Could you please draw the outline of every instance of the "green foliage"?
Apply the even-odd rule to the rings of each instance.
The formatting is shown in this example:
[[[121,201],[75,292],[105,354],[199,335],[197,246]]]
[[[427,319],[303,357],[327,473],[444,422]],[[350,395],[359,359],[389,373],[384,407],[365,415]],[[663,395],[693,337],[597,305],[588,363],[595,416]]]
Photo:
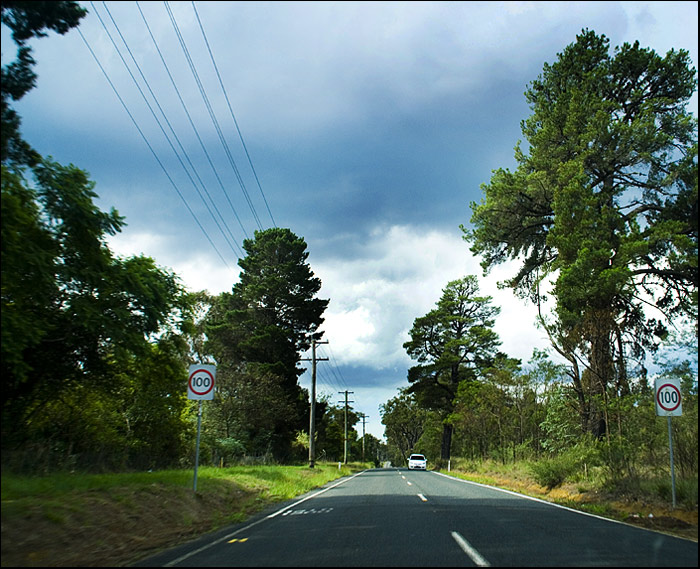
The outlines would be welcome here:
[[[678,379],[681,385],[682,407],[682,416],[672,418],[672,436],[674,448],[674,455],[676,466],[682,476],[689,478],[693,476],[697,477],[698,469],[698,394],[697,359],[692,363],[686,360],[666,360],[662,362],[661,376]],[[694,351],[697,356],[697,342]],[[664,422],[657,419],[657,423]]]
[[[533,114],[521,124],[528,143],[528,154],[516,147],[517,171],[495,170],[489,184],[483,184],[484,199],[472,205],[472,229],[462,228],[474,254],[481,255],[484,272],[509,259],[521,261],[520,270],[505,284],[538,304],[550,292],[556,304],[544,325],[557,350],[571,363],[571,375],[582,427],[601,439],[607,432],[605,401],[610,385],[622,396],[628,391],[628,370],[632,361],[642,362],[648,351],[654,351],[667,332],[668,322],[681,315],[697,322],[697,263],[698,241],[697,200],[697,121],[685,108],[696,89],[696,73],[685,50],[671,50],[663,57],[638,45],[625,44],[610,54],[608,39],[585,29],[551,64],[545,64],[541,75],[529,85],[525,94]],[[645,309],[652,304],[661,311],[650,315]],[[552,291],[542,289],[550,279],[554,283]]]
[[[537,483],[549,489],[559,486],[568,479],[572,479],[585,470],[600,463],[597,445],[593,442],[585,440],[552,457],[533,462],[530,467],[532,473]]]
[[[697,477],[685,479],[682,478],[676,479],[675,491],[677,504],[688,509],[696,508],[698,503],[698,478]],[[656,495],[663,500],[668,503],[672,502],[673,491],[671,479],[667,477],[652,481],[653,489]]]
[[[417,401],[422,407],[438,412],[445,418],[453,411],[454,402],[460,382],[474,379],[494,361],[499,340],[493,326],[500,309],[490,305],[491,297],[480,296],[478,282],[475,276],[469,276],[448,283],[435,309],[416,319],[409,333],[411,340],[403,344],[409,356],[420,363],[409,370],[408,379],[411,384],[409,391],[416,394]],[[445,461],[450,458],[452,425],[446,420],[444,424],[441,457]]]
[[[212,447],[212,463],[217,465],[222,457],[228,460],[234,458],[224,449],[218,449],[215,440],[234,439],[242,445],[244,451],[239,454],[259,457],[271,454],[278,437],[274,427],[281,418],[295,415],[296,408],[288,393],[284,391],[277,376],[253,370],[247,371],[242,367],[233,368],[225,363],[217,366],[217,393],[214,400],[208,404],[205,417],[203,421],[204,437]],[[281,444],[290,441],[282,440]]]
[[[388,444],[392,450],[392,455],[390,459],[394,464],[405,464],[410,454],[417,448],[418,442],[423,435],[429,412],[418,405],[415,395],[408,392],[408,388],[401,388],[397,396],[380,406],[381,421],[385,428],[385,434]]]
[[[236,438],[244,442],[250,453],[270,452],[279,460],[289,460],[296,431],[308,429],[308,396],[298,385],[298,377],[304,372],[298,365],[302,353],[310,348],[312,338],[320,339],[319,327],[323,321],[322,315],[330,301],[316,298],[322,282],[314,276],[307,261],[306,242],[288,229],[273,228],[255,232],[255,238],[243,241],[247,256],[239,261],[242,272],[231,293],[225,293],[216,298],[212,309],[207,316],[204,329],[208,338],[205,348],[220,365],[225,381],[233,382],[224,394],[227,416],[233,416],[232,409],[237,406],[248,409],[240,417]],[[225,428],[230,430],[234,426],[227,422]],[[245,393],[245,397],[240,396],[236,389]]]
[[[2,24],[12,30],[12,39],[18,47],[16,59],[10,64],[2,66],[0,116],[1,120],[0,157],[2,164],[35,165],[41,158],[22,137],[20,133],[21,118],[11,107],[10,101],[18,101],[35,86],[37,77],[32,68],[35,63],[31,48],[26,45],[27,40],[48,35],[45,30],[52,30],[60,34],[64,34],[77,25],[87,12],[77,1],[30,2],[3,0],[0,11]]]
[[[571,390],[563,386],[556,386],[548,395],[544,419],[540,426],[543,432],[542,447],[550,453],[559,453],[571,447],[579,438],[582,434],[576,404]]]
[[[2,370],[2,466],[34,472],[70,469],[144,468],[176,464],[187,448],[187,406],[184,397],[186,380],[187,328],[192,328],[194,301],[182,288],[176,276],[160,268],[148,257],[117,258],[106,245],[106,237],[118,233],[125,223],[116,211],[102,212],[95,204],[95,185],[81,169],[41,158],[20,135],[20,118],[10,106],[35,86],[34,61],[26,41],[43,36],[50,30],[63,35],[76,26],[87,11],[76,2],[2,2],[2,23],[10,29],[18,49],[16,60],[2,68]]]
[[[101,469],[133,464],[160,464],[182,451],[182,399],[186,379],[183,345],[176,325],[189,319],[191,303],[174,274],[157,267],[152,259],[146,257],[116,258],[105,244],[105,237],[119,232],[124,221],[114,210],[105,214],[94,205],[94,185],[83,171],[44,160],[35,169],[35,188],[18,173],[2,168],[2,399],[3,451],[25,447],[39,450],[35,462],[47,468],[92,464]],[[19,453],[22,465],[29,453]]]

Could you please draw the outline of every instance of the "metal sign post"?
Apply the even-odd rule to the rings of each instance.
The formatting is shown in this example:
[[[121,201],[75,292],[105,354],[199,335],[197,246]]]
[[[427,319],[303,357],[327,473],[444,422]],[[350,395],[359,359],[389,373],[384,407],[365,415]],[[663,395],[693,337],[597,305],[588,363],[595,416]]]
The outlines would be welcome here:
[[[216,366],[204,364],[194,364],[189,366],[188,393],[188,398],[199,401],[197,430],[195,463],[194,470],[194,491],[196,494],[197,488],[197,482],[202,413],[202,400],[213,400],[216,374]]]
[[[672,437],[671,416],[682,416],[682,406],[680,385],[680,381],[676,379],[669,379],[655,378],[655,392],[656,412],[658,416],[667,416],[670,457],[670,463],[672,487],[672,508],[676,508],[676,499],[675,476]]]
[[[199,460],[199,454],[200,440],[201,428],[202,406],[202,401],[200,398],[198,406],[199,407],[198,412],[197,432],[196,443],[196,453],[194,471],[194,483],[193,490],[196,494],[197,488],[198,464]]]

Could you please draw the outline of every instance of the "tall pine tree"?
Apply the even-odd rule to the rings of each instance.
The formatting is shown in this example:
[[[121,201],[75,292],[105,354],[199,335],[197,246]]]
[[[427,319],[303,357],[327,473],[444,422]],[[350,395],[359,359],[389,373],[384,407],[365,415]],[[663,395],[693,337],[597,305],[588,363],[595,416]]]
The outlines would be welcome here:
[[[698,227],[697,121],[685,108],[696,87],[696,73],[685,50],[671,50],[663,57],[637,43],[620,46],[611,55],[607,38],[585,29],[525,91],[533,113],[521,126],[528,143],[527,153],[516,146],[517,170],[495,170],[480,203],[472,203],[472,228],[463,228],[475,254],[482,255],[485,272],[507,259],[521,260],[521,270],[506,284],[539,303],[541,282],[554,279],[552,293],[557,305],[547,328],[555,347],[571,362],[571,375],[579,397],[582,428],[600,438],[606,431],[603,403],[609,387],[622,394],[628,389],[628,371],[632,360],[642,363],[646,353],[655,349],[672,319],[688,317],[697,324]]]

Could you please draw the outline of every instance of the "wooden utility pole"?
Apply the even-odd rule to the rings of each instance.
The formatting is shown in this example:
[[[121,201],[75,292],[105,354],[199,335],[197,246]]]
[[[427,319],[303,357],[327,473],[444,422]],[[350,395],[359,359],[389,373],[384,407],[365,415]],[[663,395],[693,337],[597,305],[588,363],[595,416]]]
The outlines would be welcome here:
[[[348,393],[355,393],[347,390],[343,392],[338,393],[345,393],[345,409],[344,432],[344,464],[347,464],[348,450],[348,420],[347,416],[348,412],[348,403],[351,403],[355,401],[348,401]]]
[[[365,413],[361,413],[360,416],[362,419],[363,426],[362,443],[362,460],[364,463],[365,459],[365,425],[366,419],[370,416],[363,414]]]
[[[318,341],[314,339],[312,341],[312,356],[311,360],[312,364],[312,376],[310,400],[310,413],[309,436],[309,467],[314,469],[315,463],[315,404],[316,382],[316,361],[327,361],[329,358],[316,358],[316,344],[328,344],[328,341]],[[308,361],[307,357],[304,361]]]

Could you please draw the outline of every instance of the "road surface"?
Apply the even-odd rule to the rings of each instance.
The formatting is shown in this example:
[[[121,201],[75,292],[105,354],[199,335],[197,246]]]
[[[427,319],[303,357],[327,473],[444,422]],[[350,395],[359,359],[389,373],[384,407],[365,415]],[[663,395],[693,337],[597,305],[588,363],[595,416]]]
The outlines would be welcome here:
[[[698,543],[585,514],[510,492],[461,480],[435,472],[385,468],[368,470],[339,480],[251,520],[147,559],[136,566],[225,566],[378,567],[479,566],[597,566],[698,566]]]

